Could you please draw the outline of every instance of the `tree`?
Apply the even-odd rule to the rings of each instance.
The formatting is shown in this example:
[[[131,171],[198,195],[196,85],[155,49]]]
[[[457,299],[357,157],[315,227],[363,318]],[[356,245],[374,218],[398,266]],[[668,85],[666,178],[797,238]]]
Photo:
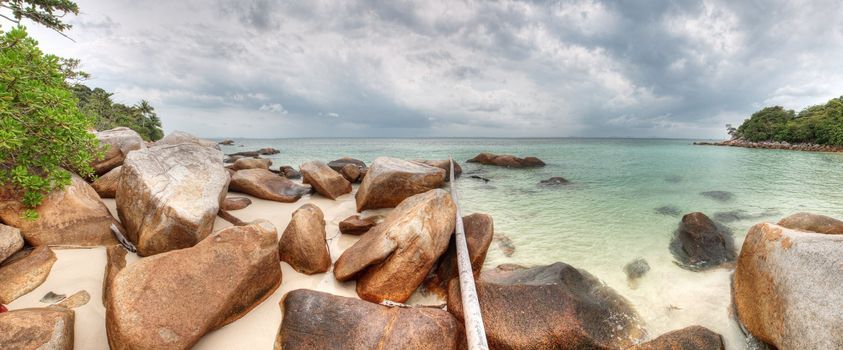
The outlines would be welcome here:
[[[784,141],[792,143],[813,143],[817,144],[843,146],[843,96],[829,100],[826,104],[807,107],[797,114],[792,110],[786,110],[779,106],[765,108],[755,113],[737,129],[736,136],[753,142],[766,141]]]
[[[19,200],[29,208],[34,208],[42,202],[44,195],[53,190],[60,189],[70,183],[71,176],[67,169],[72,169],[84,177],[92,175],[91,161],[100,154],[95,136],[88,131],[94,121],[78,110],[78,101],[66,81],[67,76],[62,70],[61,59],[53,55],[44,54],[22,26],[4,33],[0,30],[0,182],[4,187],[2,194],[4,200]],[[27,210],[24,215],[33,219],[37,214],[32,210]]]
[[[20,26],[22,19],[27,19],[51,29],[66,37],[62,32],[73,26],[63,22],[62,18],[69,13],[78,14],[79,10],[75,2],[68,0],[0,0],[0,8],[4,8],[12,11],[12,17],[1,15],[0,16]]]

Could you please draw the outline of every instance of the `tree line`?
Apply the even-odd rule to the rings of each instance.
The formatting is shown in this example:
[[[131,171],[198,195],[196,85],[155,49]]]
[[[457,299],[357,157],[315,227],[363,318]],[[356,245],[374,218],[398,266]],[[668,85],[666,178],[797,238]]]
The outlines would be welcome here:
[[[780,106],[766,107],[752,114],[750,118],[746,120],[734,131],[733,136],[736,138],[754,142],[771,141],[794,143],[809,143],[827,145],[843,146],[843,96],[829,100],[824,104],[807,107],[799,112],[786,109]]]

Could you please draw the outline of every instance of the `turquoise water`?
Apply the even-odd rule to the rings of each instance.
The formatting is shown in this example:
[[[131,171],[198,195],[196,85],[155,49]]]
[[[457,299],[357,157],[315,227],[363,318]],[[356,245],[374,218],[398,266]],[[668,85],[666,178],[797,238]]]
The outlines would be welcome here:
[[[797,211],[809,211],[843,218],[843,154],[815,153],[691,145],[691,140],[596,139],[304,139],[238,140],[244,147],[222,146],[225,153],[269,147],[278,148],[282,153],[270,157],[276,166],[286,164],[296,165],[315,159],[327,161],[347,155],[371,163],[378,155],[409,159],[446,159],[450,154],[463,165],[464,176],[458,180],[463,211],[489,213],[494,217],[496,233],[509,237],[515,245],[515,252],[508,257],[494,242],[487,259],[486,268],[502,263],[543,264],[561,261],[589,271],[630,299],[647,322],[651,333],[657,334],[691,324],[702,324],[724,335],[730,348],[744,348],[743,340],[728,311],[730,269],[701,272],[687,272],[674,265],[667,244],[683,213],[698,211],[725,219],[722,223],[734,231],[738,248],[748,228],[758,222],[773,221]],[[547,163],[546,167],[534,169],[509,169],[463,163],[482,151],[539,157]],[[628,283],[622,271],[623,264],[643,256],[653,269],[635,285]],[[540,188],[538,181],[560,175],[572,183],[556,188]],[[707,191],[726,191],[732,194],[732,199],[721,201],[700,195]],[[657,212],[659,207],[673,207],[681,215]],[[488,183],[470,178],[465,174],[473,174],[491,179]]]

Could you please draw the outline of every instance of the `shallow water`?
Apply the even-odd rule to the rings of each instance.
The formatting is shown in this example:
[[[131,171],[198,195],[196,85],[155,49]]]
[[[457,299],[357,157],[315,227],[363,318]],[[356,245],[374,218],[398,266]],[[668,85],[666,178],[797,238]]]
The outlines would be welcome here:
[[[410,159],[446,159],[450,154],[462,165],[464,172],[458,183],[463,211],[489,213],[494,217],[496,232],[511,239],[516,249],[509,257],[494,242],[485,263],[488,269],[504,262],[531,265],[561,261],[589,271],[632,302],[645,321],[651,336],[695,324],[703,325],[723,335],[729,349],[745,349],[745,340],[730,315],[729,278],[733,270],[725,268],[692,273],[676,266],[668,248],[671,235],[684,212],[701,211],[733,230],[739,248],[748,228],[758,222],[773,221],[797,211],[808,211],[843,218],[843,154],[816,153],[691,145],[689,140],[590,139],[293,139],[251,140],[235,139],[236,146],[223,146],[224,154],[273,146],[282,152],[271,157],[275,166],[289,164],[296,166],[305,161],[316,159],[327,161],[347,155],[370,163],[378,155]],[[539,157],[549,165],[536,169],[509,169],[463,163],[481,151]],[[627,281],[622,266],[639,257],[646,259],[652,269],[632,287]],[[560,187],[539,187],[538,181],[560,175],[572,182]],[[470,173],[490,179],[489,183],[469,178]]]

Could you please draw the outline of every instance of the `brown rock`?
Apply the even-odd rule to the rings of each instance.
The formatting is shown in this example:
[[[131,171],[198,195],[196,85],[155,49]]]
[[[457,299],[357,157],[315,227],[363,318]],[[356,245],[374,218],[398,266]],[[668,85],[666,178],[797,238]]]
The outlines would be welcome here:
[[[361,184],[356,195],[357,208],[358,212],[368,209],[390,208],[396,206],[408,197],[440,187],[444,184],[445,174],[444,170],[426,165],[394,158],[379,157],[372,164]]]
[[[224,140],[219,142],[218,144],[223,145],[234,145],[234,141],[230,139],[226,139]]]
[[[476,213],[463,217],[463,221],[465,232],[466,242],[473,273],[475,278],[479,277],[489,247],[494,237],[494,230],[492,216],[485,214]],[[456,236],[452,237],[447,251],[441,258],[435,274],[433,274],[426,284],[428,289],[444,297],[447,295],[448,282],[459,275],[458,271],[456,245]]]
[[[275,350],[314,349],[401,349],[434,350],[458,349],[465,343],[460,324],[449,314],[442,310],[431,308],[391,308],[353,298],[343,297],[306,289],[300,289],[289,292],[282,301],[283,320],[276,338]]]
[[[116,198],[118,214],[126,229],[126,237],[137,246],[139,256],[148,256],[168,251],[192,246],[211,233],[221,200],[226,196],[229,177],[222,164],[222,153],[218,150],[188,142],[174,145],[156,146],[130,153],[125,160]]]
[[[359,215],[352,215],[339,223],[339,229],[342,234],[361,235],[367,232],[376,225],[375,220],[369,218],[365,219],[361,219]]]
[[[342,168],[340,169],[339,173],[348,181],[352,183],[358,182],[361,177],[361,168],[353,164],[347,164]]]
[[[253,202],[249,198],[243,197],[226,197],[221,204],[221,209],[229,211],[243,209],[249,206]]]
[[[91,186],[101,198],[115,198],[117,189],[120,179],[122,170],[122,166],[118,166],[95,180],[91,185]]]
[[[4,349],[29,349],[72,350],[74,346],[74,333],[75,313],[71,310],[59,307],[48,307],[44,308],[32,308],[15,310],[10,312],[0,313],[0,346]]]
[[[97,175],[101,175],[105,174],[114,168],[122,164],[127,154],[132,151],[146,148],[146,144],[138,133],[126,127],[118,127],[113,129],[93,133],[102,145],[104,154],[103,157],[92,162],[92,166]]]
[[[445,170],[445,180],[446,182],[450,180],[450,161],[447,159],[443,160],[414,160],[414,162],[421,163],[430,166],[436,167]],[[454,177],[457,178],[462,174],[462,169],[458,162],[454,161],[454,171],[455,169]]]
[[[86,305],[90,300],[90,295],[86,290],[82,290],[75,293],[69,297],[56,304],[52,305],[69,309],[74,309]]]
[[[115,277],[122,269],[126,267],[126,257],[127,251],[120,245],[114,245],[106,248],[106,255],[107,259],[103,281],[102,298],[103,305],[106,305],[106,296],[109,295],[109,290]]]
[[[725,348],[722,337],[718,334],[702,326],[692,326],[681,329],[672,331],[664,334],[655,339],[649,341],[632,347],[628,350],[724,350]]]
[[[20,202],[12,201],[0,203],[0,219],[8,225],[18,228],[26,241],[33,246],[49,245],[70,246],[86,246],[109,245],[117,243],[110,230],[111,225],[121,225],[111,215],[107,208],[98,195],[82,178],[72,174],[71,184],[60,191],[54,191],[45,198],[41,205],[35,209],[38,214],[38,220],[28,220],[22,217],[22,211],[25,209]]]
[[[0,224],[0,263],[14,254],[23,248],[24,242],[19,229],[6,225]]]
[[[368,167],[363,161],[356,159],[348,157],[344,157],[339,159],[328,162],[328,166],[335,171],[340,172],[342,168],[349,164],[355,165],[360,169],[364,169]]]
[[[350,193],[352,189],[351,184],[341,175],[323,163],[318,161],[312,161],[301,164],[300,168],[303,179],[314,188],[316,192],[330,199],[335,199],[343,194]]]
[[[488,343],[491,349],[626,349],[644,334],[637,314],[627,301],[590,274],[563,263],[554,264],[527,269],[510,268],[484,272],[476,285]],[[452,279],[449,285],[448,310],[462,323],[463,315],[458,279]]]
[[[271,155],[278,154],[281,152],[280,151],[271,147],[266,147],[268,148],[263,148],[257,151],[260,155]]]
[[[106,298],[106,328],[111,349],[189,349],[205,334],[239,319],[275,291],[281,281],[281,272],[277,249],[277,232],[270,223],[263,221],[247,226],[227,228],[211,235],[193,247],[163,253],[137,261],[118,273]]]
[[[155,146],[169,145],[170,146],[182,144],[186,143],[200,146],[213,149],[220,150],[219,145],[215,142],[198,138],[188,133],[180,131],[174,131],[154,143]]]
[[[357,279],[357,293],[362,299],[377,302],[388,300],[399,302],[405,302],[423,281],[437,260],[446,250],[455,226],[456,207],[447,191],[436,189],[406,199],[385,218],[384,222],[371,229],[341,255],[336,262],[334,274],[339,281]]]
[[[48,276],[52,267],[56,260],[56,256],[50,248],[44,246],[40,246],[28,252],[24,252],[9,259],[0,266],[0,304],[8,304],[21,296],[30,292],[42,284]]]
[[[733,262],[736,256],[732,234],[727,228],[717,224],[701,212],[695,212],[684,215],[678,229],[676,231],[670,245],[671,251],[681,267],[692,270],[698,270],[717,267],[725,263]]]
[[[303,196],[311,191],[311,187],[297,184],[283,177],[277,175],[265,169],[248,169],[238,171],[231,177],[230,190],[243,193],[263,199],[287,203],[291,203],[295,202]]]
[[[259,158],[240,158],[235,161],[232,167],[233,170],[256,169],[269,169],[273,162],[269,159]]]
[[[545,166],[545,163],[536,157],[531,157],[519,158],[512,155],[498,155],[490,153],[482,153],[471,159],[466,162],[474,162],[486,165],[502,166],[514,168],[537,167]]]
[[[843,234],[843,221],[832,218],[827,216],[802,212],[787,217],[779,221],[777,225],[792,229],[827,234]]]
[[[297,179],[301,178],[301,173],[291,166],[287,165],[284,165],[279,167],[278,173],[284,177],[288,178],[289,179]]]
[[[280,259],[288,263],[297,271],[308,275],[326,272],[332,264],[326,238],[325,221],[322,211],[316,206],[312,204],[305,204],[293,212],[291,220],[279,241],[278,247]]]

